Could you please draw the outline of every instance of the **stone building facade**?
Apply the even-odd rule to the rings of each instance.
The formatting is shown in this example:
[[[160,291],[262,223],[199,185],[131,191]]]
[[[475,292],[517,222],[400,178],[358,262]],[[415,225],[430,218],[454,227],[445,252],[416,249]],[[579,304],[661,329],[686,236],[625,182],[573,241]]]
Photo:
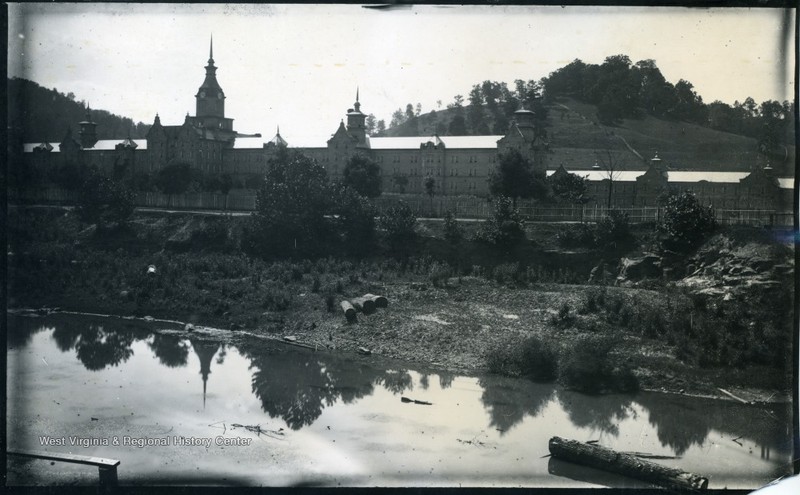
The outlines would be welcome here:
[[[45,174],[68,162],[92,165],[109,175],[156,172],[171,162],[185,162],[207,173],[228,173],[243,184],[248,179],[262,175],[278,146],[294,147],[278,133],[270,140],[264,142],[259,134],[242,134],[233,129],[233,119],[225,115],[225,94],[217,80],[212,43],[203,81],[196,93],[196,116],[187,115],[181,125],[163,125],[158,114],[144,139],[98,140],[88,107],[77,140],[69,130],[57,147],[50,143],[26,143],[23,150],[23,166],[39,168]],[[562,166],[552,168],[548,162],[551,153],[544,133],[537,130],[533,112],[523,109],[517,111],[505,135],[462,136],[374,137],[367,134],[366,122],[357,91],[354,103],[329,139],[314,145],[296,148],[324,166],[333,180],[339,179],[348,160],[356,154],[364,154],[381,167],[384,193],[424,194],[426,180],[434,179],[436,194],[482,196],[488,195],[488,176],[497,163],[499,155],[514,148],[531,161],[538,177],[569,172]],[[759,209],[789,209],[792,205],[793,178],[776,178],[770,168],[755,167],[751,173],[736,172],[670,171],[656,155],[647,169],[618,171],[611,175],[595,166],[573,172],[587,178],[589,203],[608,205],[619,207],[653,206],[663,192],[691,189],[705,202],[719,207]]]

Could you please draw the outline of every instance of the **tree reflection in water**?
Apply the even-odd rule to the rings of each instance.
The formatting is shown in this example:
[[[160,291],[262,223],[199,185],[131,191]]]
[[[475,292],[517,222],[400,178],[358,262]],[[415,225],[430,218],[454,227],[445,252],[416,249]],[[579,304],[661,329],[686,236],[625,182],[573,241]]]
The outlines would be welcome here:
[[[57,325],[53,333],[53,337],[59,349],[65,352],[74,348],[77,356],[86,369],[93,371],[101,370],[109,366],[115,366],[128,360],[133,354],[131,347],[132,343],[137,340],[135,331],[122,328],[106,331],[102,325],[96,325],[78,322],[64,322]],[[146,336],[139,334],[140,339]]]
[[[325,407],[331,407],[339,401],[348,404],[372,394],[377,384],[396,395],[414,386],[412,378],[407,370],[378,370],[353,359],[321,353],[276,349],[263,350],[253,346],[241,346],[239,352],[251,359],[252,389],[261,402],[263,410],[272,417],[281,417],[291,429],[297,430],[310,425],[320,417]]]
[[[733,438],[748,439],[763,447],[777,446],[780,451],[790,452],[790,434],[789,428],[791,415],[791,404],[777,404],[766,406],[745,405],[727,401],[684,397],[645,393],[637,397],[637,402],[647,411],[649,422],[656,428],[659,441],[674,450],[675,455],[681,455],[694,445],[702,446],[713,429]],[[780,425],[787,425],[782,434]]]
[[[28,345],[31,341],[34,335],[44,330],[50,329],[39,320],[41,318],[7,315],[6,321],[7,325],[7,349],[13,349],[22,348]]]
[[[188,362],[189,346],[182,338],[172,335],[158,334],[154,334],[153,339],[148,345],[160,362],[164,365],[172,368],[185,366]]]
[[[609,434],[615,437],[619,435],[618,423],[630,417],[636,419],[638,413],[631,407],[633,396],[615,394],[603,395],[589,395],[568,391],[559,391],[558,396],[559,403],[566,412],[573,425],[580,428],[588,428],[594,431],[599,430],[601,434]]]
[[[479,379],[478,383],[483,390],[481,398],[484,407],[489,413],[491,418],[490,425],[503,435],[527,416],[536,417],[552,399],[554,394],[554,387],[550,385],[533,383],[518,379],[495,376],[487,376]]]

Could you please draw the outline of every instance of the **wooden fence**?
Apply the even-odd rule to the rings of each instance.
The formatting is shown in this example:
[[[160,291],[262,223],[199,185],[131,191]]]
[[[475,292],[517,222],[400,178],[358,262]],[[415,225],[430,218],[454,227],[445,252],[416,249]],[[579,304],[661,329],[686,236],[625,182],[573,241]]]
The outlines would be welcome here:
[[[441,218],[449,211],[459,218],[486,219],[492,212],[492,203],[483,198],[463,196],[443,196],[430,198],[422,195],[406,195],[384,194],[373,201],[378,211],[382,212],[402,201],[406,203],[419,218]],[[134,203],[140,207],[182,210],[208,210],[255,211],[256,195],[249,190],[236,190],[226,195],[211,193],[189,193],[171,196],[156,192],[138,192]],[[540,205],[528,200],[519,200],[517,206],[524,219],[533,222],[596,222],[606,217],[610,209],[596,205],[588,206],[584,205],[554,206]],[[719,223],[725,225],[743,225],[792,227],[795,215],[790,211],[726,209],[715,208],[715,214]],[[75,192],[58,189],[43,189],[34,191],[26,191],[24,195],[9,194],[9,204],[44,204],[67,205],[74,204],[77,197]],[[612,210],[627,213],[632,223],[660,222],[663,212],[662,207],[638,207],[614,208]]]

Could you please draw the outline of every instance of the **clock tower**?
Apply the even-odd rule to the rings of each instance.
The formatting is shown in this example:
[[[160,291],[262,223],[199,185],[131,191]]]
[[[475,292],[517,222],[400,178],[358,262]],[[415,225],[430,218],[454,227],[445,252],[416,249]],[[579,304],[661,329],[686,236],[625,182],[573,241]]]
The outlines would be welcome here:
[[[214,64],[213,53],[213,36],[210,43],[210,50],[205,78],[196,95],[196,116],[192,119],[192,123],[199,127],[217,131],[232,131],[232,119],[225,118],[224,103],[225,105],[225,95],[216,78],[216,72],[217,68]]]

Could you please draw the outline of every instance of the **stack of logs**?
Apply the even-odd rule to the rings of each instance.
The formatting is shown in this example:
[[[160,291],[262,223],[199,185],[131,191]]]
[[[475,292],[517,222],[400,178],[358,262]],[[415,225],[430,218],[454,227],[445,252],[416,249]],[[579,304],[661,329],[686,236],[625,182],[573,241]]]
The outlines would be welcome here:
[[[348,300],[341,301],[341,307],[348,322],[354,322],[357,316],[357,312],[361,312],[365,314],[373,313],[378,308],[384,308],[388,306],[388,299],[382,295],[365,294],[364,296]]]

